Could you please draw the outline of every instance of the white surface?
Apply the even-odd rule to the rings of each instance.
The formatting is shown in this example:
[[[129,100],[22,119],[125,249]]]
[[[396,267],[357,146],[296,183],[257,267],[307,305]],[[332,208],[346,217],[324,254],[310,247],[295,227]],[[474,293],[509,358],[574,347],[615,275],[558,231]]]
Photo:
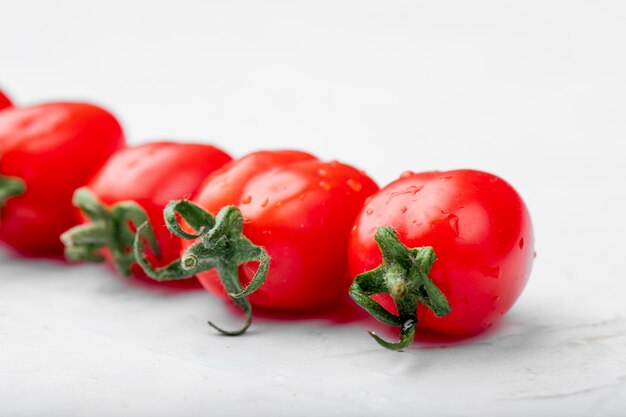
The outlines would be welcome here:
[[[419,343],[401,354],[379,349],[363,331],[373,323],[332,325],[323,321],[289,322],[259,319],[248,336],[234,339],[217,336],[204,323],[209,318],[236,324],[221,304],[202,292],[170,296],[129,287],[98,266],[67,267],[44,261],[25,261],[0,253],[0,416],[210,415],[378,415],[409,410],[414,414],[471,416],[480,415],[619,416],[626,407],[626,258],[624,251],[626,196],[626,74],[626,6],[620,1],[440,2],[382,2],[363,1],[267,2],[238,1],[210,2],[37,2],[0,1],[0,84],[21,103],[60,98],[97,100],[120,114],[132,143],[158,138],[213,140],[237,156],[258,148],[303,147],[326,158],[336,158],[361,166],[383,185],[405,169],[420,170],[471,167],[491,171],[510,181],[526,199],[535,223],[538,257],[527,290],[500,326],[480,337],[455,344]]]

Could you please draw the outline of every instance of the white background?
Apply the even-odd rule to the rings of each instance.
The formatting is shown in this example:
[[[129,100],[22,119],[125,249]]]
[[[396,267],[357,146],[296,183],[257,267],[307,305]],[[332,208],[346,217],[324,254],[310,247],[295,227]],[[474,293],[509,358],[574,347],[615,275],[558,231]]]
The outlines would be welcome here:
[[[626,5],[620,1],[262,1],[97,2],[0,0],[0,84],[20,105],[55,99],[82,99],[101,103],[120,116],[131,144],[157,139],[213,141],[236,156],[261,148],[304,148],[326,159],[338,159],[361,167],[383,185],[405,170],[476,168],[496,173],[511,182],[525,198],[534,220],[538,257],[528,286],[517,304],[499,326],[479,337],[456,343],[418,343],[403,353],[384,352],[364,332],[373,322],[333,325],[323,320],[302,321],[258,320],[248,336],[234,339],[217,336],[204,322],[209,318],[236,325],[238,319],[204,292],[174,295],[132,287],[115,278],[106,268],[17,259],[6,251],[0,252],[0,416],[47,415],[274,415],[386,415],[402,412],[465,416],[483,415],[618,416],[626,410],[626,145]]]

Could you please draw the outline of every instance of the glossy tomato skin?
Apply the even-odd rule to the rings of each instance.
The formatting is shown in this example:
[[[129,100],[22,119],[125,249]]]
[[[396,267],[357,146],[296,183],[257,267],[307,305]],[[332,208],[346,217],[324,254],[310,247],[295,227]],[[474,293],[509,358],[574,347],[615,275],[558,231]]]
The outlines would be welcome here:
[[[0,90],[0,110],[7,108],[12,106],[12,103],[10,99]]]
[[[170,200],[191,198],[207,176],[232,159],[227,153],[211,145],[168,142],[154,142],[126,148],[114,154],[87,186],[106,207],[124,201],[133,201],[139,204],[147,213],[156,235],[161,252],[161,259],[149,258],[155,266],[164,266],[179,257],[181,249],[180,239],[170,233],[166,227],[163,217],[163,209]],[[132,268],[133,276],[144,278],[145,274],[136,263]],[[177,286],[180,281],[172,281],[166,284]],[[146,282],[156,283],[153,279]],[[110,257],[105,250],[105,257]],[[84,222],[89,221],[83,217]]]
[[[505,181],[491,174],[469,169],[444,172],[409,173],[380,190],[365,204],[356,221],[349,244],[350,271],[353,277],[378,266],[381,261],[380,251],[372,237],[379,226],[390,226],[396,230],[401,241],[408,247],[432,246],[437,256],[429,276],[447,297],[452,311],[441,319],[423,306],[418,307],[419,326],[446,334],[460,336],[473,334],[491,326],[509,310],[520,294],[529,276],[534,255],[534,237],[529,213],[519,194]],[[378,295],[373,297],[391,312],[397,312],[389,295]]]
[[[194,199],[195,203],[215,214],[225,205],[233,204],[240,208],[244,217],[244,234],[256,245],[264,246],[271,258],[269,273],[263,286],[248,298],[253,306],[281,312],[298,312],[320,310],[344,300],[350,283],[345,250],[353,221],[365,198],[377,190],[377,185],[364,173],[350,166],[337,162],[322,162],[307,153],[293,151],[267,151],[253,153],[228,165],[207,180]],[[228,299],[216,271],[212,270],[198,275],[200,282],[211,292]],[[244,264],[238,270],[243,286],[250,281],[256,269],[256,265]]]
[[[48,103],[28,107],[8,108],[0,112],[0,174],[21,178],[27,186],[23,195],[8,199],[0,214],[0,240],[11,246],[21,253],[35,255],[59,255],[64,251],[58,235],[77,223],[71,197],[75,189],[87,183],[112,153],[126,145],[122,129],[115,117],[102,108],[86,103],[68,103]]]

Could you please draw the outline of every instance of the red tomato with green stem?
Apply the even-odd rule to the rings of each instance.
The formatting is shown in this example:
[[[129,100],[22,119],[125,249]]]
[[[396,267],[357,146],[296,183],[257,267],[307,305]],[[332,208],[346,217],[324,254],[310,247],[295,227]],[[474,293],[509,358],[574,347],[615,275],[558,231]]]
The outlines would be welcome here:
[[[49,103],[25,107],[6,108],[0,112],[0,205],[2,209],[0,215],[0,240],[22,253],[34,255],[61,255],[63,248],[58,235],[77,223],[71,195],[79,187],[87,183],[114,152],[125,145],[122,129],[115,117],[105,110],[92,104],[68,103]]]
[[[394,349],[400,349],[410,345],[417,326],[450,335],[461,336],[474,334],[491,326],[509,310],[520,294],[529,276],[534,255],[534,237],[529,213],[521,197],[507,182],[491,174],[469,169],[444,172],[408,173],[380,190],[365,204],[356,221],[349,244],[350,269],[355,281],[351,288],[352,298],[382,322],[401,327],[401,342],[394,344],[375,337],[382,345]]]
[[[62,239],[66,246],[66,257],[70,260],[101,261],[106,258],[124,276],[132,275],[138,278],[146,277],[141,268],[136,264],[132,248],[136,228],[144,222],[152,224],[148,235],[152,252],[150,260],[157,265],[166,265],[180,256],[181,241],[167,230],[163,217],[163,210],[170,200],[190,198],[208,175],[232,159],[223,151],[211,145],[167,142],[153,142],[121,150],[112,156],[86,187],[77,190],[74,199],[75,204],[81,211],[84,224],[73,228],[63,234]]]
[[[322,310],[335,306],[345,299],[351,281],[345,252],[353,222],[365,199],[379,188],[363,171],[339,162],[323,162],[304,152],[292,151],[263,151],[253,153],[229,164],[208,178],[193,199],[193,206],[188,202],[172,202],[170,229],[182,236],[191,229],[179,227],[174,211],[178,211],[197,232],[183,242],[184,250],[179,264],[158,272],[142,262],[150,275],[158,279],[169,279],[195,273],[205,289],[225,299],[231,296],[247,315],[247,322],[243,329],[225,334],[240,334],[249,326],[251,305],[288,314]],[[140,254],[142,249],[140,244],[136,249]],[[217,213],[217,219],[210,220]]]
[[[0,110],[7,108],[12,106],[12,103],[10,99],[0,90]]]

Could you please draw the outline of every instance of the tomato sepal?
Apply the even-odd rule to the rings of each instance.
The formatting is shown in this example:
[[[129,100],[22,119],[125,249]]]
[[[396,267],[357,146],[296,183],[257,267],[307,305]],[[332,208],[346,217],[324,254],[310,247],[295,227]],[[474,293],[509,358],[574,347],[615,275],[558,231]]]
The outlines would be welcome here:
[[[163,268],[153,268],[144,256],[144,245],[142,237],[145,225],[139,228],[134,243],[135,257],[148,276],[158,281],[183,279],[216,268],[223,286],[233,301],[244,313],[247,318],[243,327],[233,331],[225,330],[209,321],[209,325],[224,335],[233,336],[244,334],[252,322],[252,309],[250,303],[246,297],[261,287],[266,279],[271,259],[264,248],[253,244],[243,233],[244,220],[240,210],[235,206],[227,206],[221,209],[215,217],[200,207],[186,200],[173,200],[164,208],[164,219],[169,230],[181,239],[197,240],[185,250],[181,257]],[[258,268],[249,284],[243,289],[239,280],[238,266],[251,261],[259,261]],[[196,233],[190,233],[184,230],[179,221],[179,214]]]
[[[115,265],[119,273],[125,276],[131,276],[131,267],[136,261],[132,248],[135,238],[136,231],[131,228],[131,223],[136,228],[145,223],[149,223],[148,216],[143,208],[133,201],[122,201],[109,208],[105,207],[97,197],[86,186],[76,190],[73,197],[73,205],[79,208],[92,222],[73,227],[62,234],[60,238],[65,246],[65,256],[68,261],[76,262],[80,261],[101,262],[105,259],[101,254],[101,250],[105,248],[109,249]],[[141,235],[147,240],[152,251],[159,258],[160,252],[156,237],[151,227],[145,227]]]
[[[0,175],[0,207],[2,207],[9,198],[16,197],[23,194],[26,190],[26,184],[21,178],[15,177]]]
[[[370,331],[369,334],[382,346],[391,350],[400,350],[409,346],[413,341],[418,320],[417,313],[417,307],[420,302],[441,318],[450,312],[450,306],[445,296],[428,275],[432,266],[436,259],[436,255],[432,247],[409,248],[400,242],[395,230],[390,227],[384,226],[378,228],[375,233],[374,238],[382,254],[382,261],[381,265],[369,271],[357,275],[350,288],[349,293],[352,299],[375,318],[385,324],[400,327],[400,341],[396,343],[386,341]],[[393,314],[370,297],[376,294],[389,294],[396,305],[398,315]]]

